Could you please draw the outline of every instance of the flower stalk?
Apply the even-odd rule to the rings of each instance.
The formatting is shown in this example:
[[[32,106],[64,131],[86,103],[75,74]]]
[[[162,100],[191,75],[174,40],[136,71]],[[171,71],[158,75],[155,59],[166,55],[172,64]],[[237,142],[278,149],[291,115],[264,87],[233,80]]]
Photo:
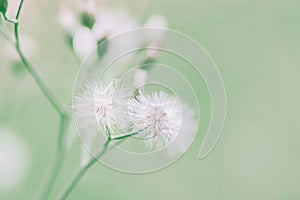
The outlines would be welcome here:
[[[119,144],[126,140],[122,140],[135,135],[139,133],[138,132],[130,133],[126,133],[120,134],[116,136],[113,136],[109,134],[109,131],[107,131],[107,135],[108,137],[106,142],[104,145],[103,149],[95,156],[84,166],[79,168],[78,170],[75,174],[70,180],[66,187],[60,194],[57,198],[57,200],[62,200],[67,198],[67,197],[72,191],[83,176],[94,163],[100,158],[109,150],[115,146],[115,145],[110,148],[108,148],[110,142],[116,140],[120,140],[117,144]]]
[[[84,166],[79,168],[77,172],[75,174],[70,180],[66,187],[60,194],[56,199],[58,200],[62,200],[67,198],[67,197],[71,192],[83,176],[94,163],[105,154],[108,149],[108,146],[111,141],[112,140],[108,138],[108,139],[104,145],[103,149],[93,158]]]
[[[47,199],[48,196],[55,181],[62,164],[64,155],[64,133],[67,129],[69,118],[67,112],[63,108],[43,81],[33,67],[24,54],[22,48],[20,44],[19,33],[19,25],[18,21],[20,16],[24,1],[25,0],[21,0],[19,4],[15,20],[11,20],[6,17],[6,13],[2,12],[4,18],[7,22],[14,23],[14,41],[9,34],[9,32],[6,28],[5,24],[3,23],[0,29],[4,36],[15,48],[22,62],[27,70],[51,105],[56,111],[59,115],[60,119],[60,123],[58,135],[58,139],[56,149],[56,153],[53,161],[50,168],[50,173],[46,178],[44,183],[44,187],[42,188],[38,199]]]

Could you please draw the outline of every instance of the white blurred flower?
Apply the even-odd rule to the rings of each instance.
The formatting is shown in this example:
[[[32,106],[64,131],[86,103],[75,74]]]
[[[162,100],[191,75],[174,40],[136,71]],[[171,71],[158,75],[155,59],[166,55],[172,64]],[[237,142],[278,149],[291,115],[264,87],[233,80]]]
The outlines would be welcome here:
[[[73,34],[75,30],[77,25],[77,21],[75,16],[71,10],[66,7],[62,6],[59,9],[58,16],[58,20],[60,25],[67,33],[68,34]]]
[[[29,160],[28,151],[27,146],[24,140],[19,136],[8,132],[0,131],[0,189],[10,189],[15,187],[19,185],[24,179],[28,170]]]
[[[165,30],[168,26],[166,18],[164,16],[156,14],[156,15],[151,16],[146,22],[144,26],[146,28],[159,28],[155,30],[150,30],[146,32],[148,34],[145,34],[145,42],[150,45],[158,46],[161,45],[162,41],[164,40],[165,34]]]
[[[137,88],[143,87],[146,82],[148,78],[148,72],[146,70],[140,69],[136,69],[134,72],[134,86]]]
[[[121,8],[117,9],[110,9],[106,8],[108,9],[99,10],[97,13],[96,18],[96,22],[93,28],[93,30],[96,35],[98,39],[100,39],[104,37],[111,37],[123,32],[131,30],[136,27],[137,27],[135,20],[130,16],[126,10]]]
[[[179,131],[182,123],[181,108],[180,102],[174,97],[167,94],[163,92],[157,93],[156,92],[151,95],[140,95],[130,101],[130,110],[129,114],[132,121],[133,131],[138,132],[138,136],[143,138],[148,148],[153,148],[155,144],[158,149],[164,146],[169,144],[175,138]]]
[[[82,93],[78,94],[74,97],[73,106],[75,117],[78,121],[81,128],[86,128],[92,125],[98,125],[101,131],[105,131],[106,126],[111,132],[117,128],[121,129],[125,129],[128,125],[127,110],[126,106],[131,95],[127,87],[118,80],[112,80],[109,84],[105,85],[102,83],[98,85],[95,81],[91,81],[85,84],[84,88]]]
[[[87,28],[83,27],[80,28],[80,29],[75,32],[73,39],[73,48],[76,54],[82,59],[87,57],[91,52],[97,48],[97,40],[95,36],[92,31]]]
[[[158,14],[154,14],[156,15],[151,16],[146,22],[144,26],[144,27],[157,28],[167,28],[168,24],[166,18],[163,16]]]
[[[96,8],[96,2],[93,0],[80,0],[79,5],[81,12],[87,12],[93,14],[95,12]]]

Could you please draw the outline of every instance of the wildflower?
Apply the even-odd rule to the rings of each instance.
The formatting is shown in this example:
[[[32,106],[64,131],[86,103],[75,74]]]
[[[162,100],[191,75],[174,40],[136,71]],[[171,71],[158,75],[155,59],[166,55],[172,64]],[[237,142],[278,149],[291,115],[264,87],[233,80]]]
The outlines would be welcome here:
[[[123,32],[131,30],[137,26],[134,19],[130,16],[126,10],[120,8],[118,9],[108,9],[108,8],[104,10],[99,10],[96,15],[96,22],[93,28],[93,31],[96,35],[98,39],[111,37]]]
[[[81,8],[80,16],[80,20],[82,25],[90,29],[92,29],[95,23],[95,19],[94,15],[95,13],[96,5],[94,0],[81,0],[80,3],[80,10]]]
[[[58,16],[58,20],[60,25],[68,35],[72,35],[74,32],[75,31],[77,22],[76,23],[76,18],[72,11],[66,7],[62,6],[59,9]]]
[[[145,26],[145,27],[160,28],[167,28],[168,24],[167,26],[167,21],[165,17],[161,15],[157,14],[156,14],[152,16],[146,21]]]
[[[174,97],[167,94],[163,92],[157,93],[156,92],[151,95],[140,95],[130,101],[129,115],[132,122],[132,127],[134,131],[138,132],[138,136],[143,138],[147,147],[152,149],[155,144],[158,149],[164,146],[169,144],[175,138],[179,131],[181,126],[181,106],[179,101]]]
[[[146,22],[144,26],[144,27],[149,28],[158,28],[156,29],[149,29],[149,31],[145,36],[146,43],[147,43],[152,46],[160,46],[165,36],[165,30],[167,27],[168,26],[167,21],[164,16],[156,14],[156,15],[151,16]]]
[[[76,54],[82,59],[83,59],[88,56],[91,52],[97,48],[97,40],[94,34],[88,28],[82,27],[74,34],[73,41],[73,48]]]
[[[97,125],[101,131],[113,131],[119,129],[125,129],[128,125],[127,110],[126,106],[130,95],[129,89],[123,84],[121,84],[119,80],[112,80],[109,84],[105,85],[101,83],[99,85],[94,81],[90,81],[86,83],[82,92],[74,97],[73,106],[75,117],[78,121],[80,128],[86,128],[93,125]]]

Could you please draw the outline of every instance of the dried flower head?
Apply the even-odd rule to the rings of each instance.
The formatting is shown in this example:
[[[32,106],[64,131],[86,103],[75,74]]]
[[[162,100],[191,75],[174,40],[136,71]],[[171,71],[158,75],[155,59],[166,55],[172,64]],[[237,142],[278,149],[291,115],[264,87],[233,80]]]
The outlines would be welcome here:
[[[82,93],[78,94],[74,97],[73,106],[75,117],[78,121],[81,128],[86,128],[92,125],[97,125],[102,131],[106,131],[106,127],[111,131],[115,130],[116,128],[121,129],[125,129],[128,123],[127,116],[127,110],[126,106],[128,102],[130,95],[129,89],[123,84],[118,80],[112,80],[108,85],[102,84],[102,83],[98,85],[95,81],[90,81],[85,84],[84,89]]]
[[[133,130],[139,133],[138,136],[144,138],[147,148],[153,148],[155,144],[158,149],[168,144],[175,138],[178,133],[180,129],[182,120],[181,113],[181,106],[179,101],[174,97],[163,92],[157,93],[156,92],[151,95],[140,95],[130,101],[129,115],[132,122]]]

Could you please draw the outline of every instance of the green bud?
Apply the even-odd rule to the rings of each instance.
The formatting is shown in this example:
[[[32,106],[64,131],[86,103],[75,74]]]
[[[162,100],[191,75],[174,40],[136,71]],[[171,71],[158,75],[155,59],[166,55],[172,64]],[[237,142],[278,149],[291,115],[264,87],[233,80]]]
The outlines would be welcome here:
[[[0,0],[0,12],[4,15],[6,15],[8,5],[8,1],[6,0]]]
[[[80,20],[82,25],[90,29],[92,29],[94,25],[96,20],[95,19],[94,15],[88,12],[82,12],[80,15]]]
[[[98,55],[98,59],[101,60],[107,51],[108,47],[108,43],[107,38],[103,37],[105,38],[100,39],[97,43],[98,44],[97,51]]]
[[[149,57],[151,58],[146,58],[142,63],[140,68],[149,72],[149,70],[150,72],[156,62],[156,59]]]

